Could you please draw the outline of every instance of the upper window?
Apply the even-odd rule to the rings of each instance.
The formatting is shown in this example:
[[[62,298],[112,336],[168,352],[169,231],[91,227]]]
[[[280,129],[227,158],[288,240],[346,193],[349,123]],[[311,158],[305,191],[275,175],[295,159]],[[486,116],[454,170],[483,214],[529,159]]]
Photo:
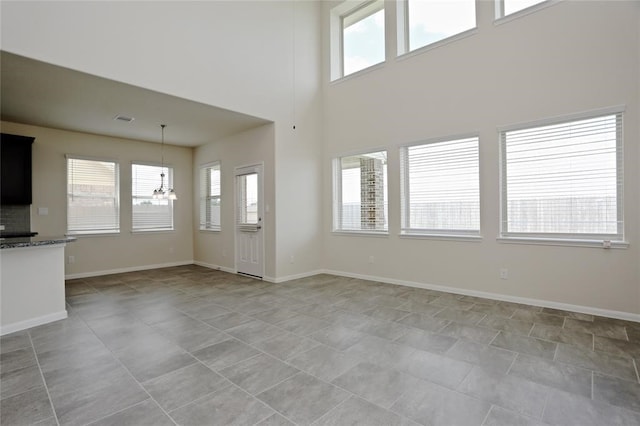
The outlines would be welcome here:
[[[104,160],[94,160],[67,156],[67,234],[86,234],[115,233],[119,232],[119,168],[117,162]]]
[[[605,115],[584,118],[544,125],[521,127],[501,132],[502,166],[502,235],[508,237],[533,237],[567,239],[598,239],[619,241],[623,239],[622,200],[622,113],[618,112]]]
[[[342,231],[384,232],[388,231],[387,208],[387,151],[369,153],[334,159],[334,231]]]
[[[496,0],[496,18],[500,18],[523,10],[540,3],[543,3],[549,0]]]
[[[399,13],[404,13],[404,36],[400,35],[401,42],[399,50],[400,54],[415,50],[459,34],[476,27],[476,9],[475,0],[436,1],[432,0],[406,0],[406,2],[398,2]]]
[[[480,227],[479,168],[478,137],[460,139],[441,140],[414,146],[403,147],[400,152],[401,164],[402,233],[411,234],[479,235]]]
[[[164,168],[159,166],[139,164],[132,164],[132,231],[158,231],[173,230],[173,200],[166,198],[157,199],[153,198],[154,190],[160,186],[161,180],[161,173],[165,173],[164,182],[165,187],[173,188],[173,169],[165,166]]]
[[[375,0],[359,3],[354,7],[354,2],[345,2],[332,10],[331,26],[332,36],[332,80],[351,74],[385,61],[385,31],[384,0]]]
[[[212,230],[219,231],[221,227],[220,212],[221,196],[220,165],[218,162],[201,166],[200,171],[200,230]]]

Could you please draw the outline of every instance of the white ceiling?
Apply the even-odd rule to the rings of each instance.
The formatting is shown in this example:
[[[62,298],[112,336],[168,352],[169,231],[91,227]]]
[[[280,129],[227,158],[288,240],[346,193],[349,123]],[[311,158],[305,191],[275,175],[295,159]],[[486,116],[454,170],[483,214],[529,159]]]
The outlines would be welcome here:
[[[49,64],[2,51],[0,55],[1,66],[0,85],[1,100],[0,109],[2,120],[39,126],[154,142],[161,142],[160,124],[166,124],[165,143],[192,147],[201,145],[238,132],[266,124],[267,120],[164,94]],[[131,124],[113,119],[118,114],[136,118]]]

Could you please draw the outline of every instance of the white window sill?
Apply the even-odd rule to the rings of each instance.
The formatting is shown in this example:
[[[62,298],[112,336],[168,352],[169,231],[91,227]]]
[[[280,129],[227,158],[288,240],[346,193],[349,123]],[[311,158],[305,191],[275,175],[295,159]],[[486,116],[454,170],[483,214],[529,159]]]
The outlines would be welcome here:
[[[544,245],[551,246],[585,247],[591,248],[612,249],[625,249],[629,247],[629,242],[625,241],[610,241],[610,247],[605,247],[605,241],[601,240],[585,239],[564,239],[556,238],[524,237],[498,237],[497,241],[501,243],[514,244]]]
[[[336,230],[332,231],[332,235],[343,236],[352,236],[375,237],[388,237],[389,235],[388,231],[364,231],[352,230],[354,231],[346,230]]]
[[[494,21],[494,25],[497,26],[523,17],[540,11],[556,4],[562,0],[547,0],[540,3],[535,4],[526,8],[501,17],[496,18]]]
[[[473,242],[481,242],[483,238],[481,235],[474,235],[452,234],[440,234],[418,233],[405,232],[399,234],[399,237],[405,239],[417,239],[440,240],[450,241]]]
[[[199,231],[205,233],[217,233],[221,232],[221,228],[199,228]]]
[[[64,235],[78,238],[91,237],[96,237],[115,236],[120,235],[120,230],[116,231],[96,231],[74,232],[68,232]]]
[[[148,234],[167,233],[171,233],[175,232],[175,229],[150,229],[148,230],[133,230],[132,229],[131,234]]]
[[[386,61],[383,61],[378,63],[344,76],[338,77],[330,81],[331,85],[343,82],[351,79],[368,73],[378,69],[384,66]]]
[[[448,37],[406,52],[398,54],[397,58],[399,61],[407,59],[441,47],[475,35],[478,32],[477,27],[474,27],[457,34]]]

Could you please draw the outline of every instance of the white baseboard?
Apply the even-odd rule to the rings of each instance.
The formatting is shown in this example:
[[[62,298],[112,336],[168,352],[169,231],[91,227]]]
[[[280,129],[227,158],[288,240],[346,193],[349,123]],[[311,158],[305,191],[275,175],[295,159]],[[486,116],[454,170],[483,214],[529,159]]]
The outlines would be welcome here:
[[[235,269],[218,265],[203,262],[199,261],[194,261],[193,264],[211,269],[217,270],[234,274],[237,272]]]
[[[0,336],[12,333],[34,327],[67,318],[68,315],[66,310],[61,311],[30,319],[6,325],[0,326]]]
[[[180,266],[191,265],[195,263],[193,260],[186,261],[172,262],[159,264],[145,265],[123,268],[112,269],[110,270],[95,271],[83,273],[71,274],[65,275],[65,279],[73,279],[93,277],[107,275],[130,272],[134,272],[139,271],[162,268]]]
[[[463,295],[472,296],[497,300],[524,304],[563,310],[620,319],[637,322],[640,322],[640,314],[636,314],[628,312],[611,310],[552,301],[500,294],[481,291],[416,282],[383,277],[360,274],[334,270],[324,270],[320,272],[329,274],[346,277],[387,283],[392,284],[439,291]]]
[[[280,283],[297,279],[301,279],[320,274],[324,272],[324,270],[313,270],[315,271],[310,271],[298,274],[296,274],[280,277],[272,278],[274,277],[264,277],[263,280],[274,283]]]

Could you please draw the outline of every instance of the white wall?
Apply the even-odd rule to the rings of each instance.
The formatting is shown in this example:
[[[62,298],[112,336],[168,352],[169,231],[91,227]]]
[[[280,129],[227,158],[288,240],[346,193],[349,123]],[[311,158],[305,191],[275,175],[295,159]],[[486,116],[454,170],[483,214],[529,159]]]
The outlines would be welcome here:
[[[66,232],[66,154],[112,159],[118,161],[120,169],[120,233],[116,235],[90,236],[79,236],[77,241],[65,246],[66,259],[74,255],[75,263],[65,265],[65,275],[70,276],[92,275],[99,272],[132,269],[153,265],[189,263],[193,260],[192,207],[193,202],[192,159],[192,148],[165,145],[165,163],[174,168],[174,186],[179,198],[174,205],[174,232],[131,233],[131,162],[136,161],[151,163],[160,162],[160,148],[159,144],[19,124],[2,121],[1,132],[35,137],[32,149],[33,202],[31,208],[31,229],[41,236],[63,236]],[[48,215],[38,215],[38,207],[48,207]]]
[[[2,49],[13,53],[172,95],[272,120],[275,124],[275,166],[273,211],[278,210],[272,253],[267,254],[274,277],[289,276],[318,269],[321,256],[321,226],[320,131],[321,127],[320,56],[320,3],[302,1],[118,2],[2,2]],[[300,214],[300,204],[308,208],[308,213]],[[294,263],[288,262],[292,253],[295,257]]]
[[[640,89],[638,21],[640,6],[637,2],[583,2],[563,1],[532,14],[498,25],[493,24],[493,2],[481,1],[478,5],[478,30],[473,36],[415,55],[396,59],[394,31],[387,33],[387,52],[392,56],[381,67],[329,84],[329,63],[324,64],[324,192],[325,268],[343,272],[522,297],[640,314],[639,227],[639,183]],[[503,244],[496,241],[499,231],[499,175],[497,127],[625,104],[625,232],[631,247],[619,250]],[[425,139],[478,131],[480,135],[482,242],[469,242],[401,239],[398,151],[400,145]],[[374,238],[331,234],[331,158],[351,151],[382,147],[389,149],[389,237]],[[386,22],[395,23],[395,2],[388,1]],[[509,268],[509,280],[499,280],[499,268]],[[327,29],[330,3],[325,3],[323,28]],[[324,57],[328,58],[329,33],[324,32]],[[375,256],[375,264],[368,264],[369,256]]]

